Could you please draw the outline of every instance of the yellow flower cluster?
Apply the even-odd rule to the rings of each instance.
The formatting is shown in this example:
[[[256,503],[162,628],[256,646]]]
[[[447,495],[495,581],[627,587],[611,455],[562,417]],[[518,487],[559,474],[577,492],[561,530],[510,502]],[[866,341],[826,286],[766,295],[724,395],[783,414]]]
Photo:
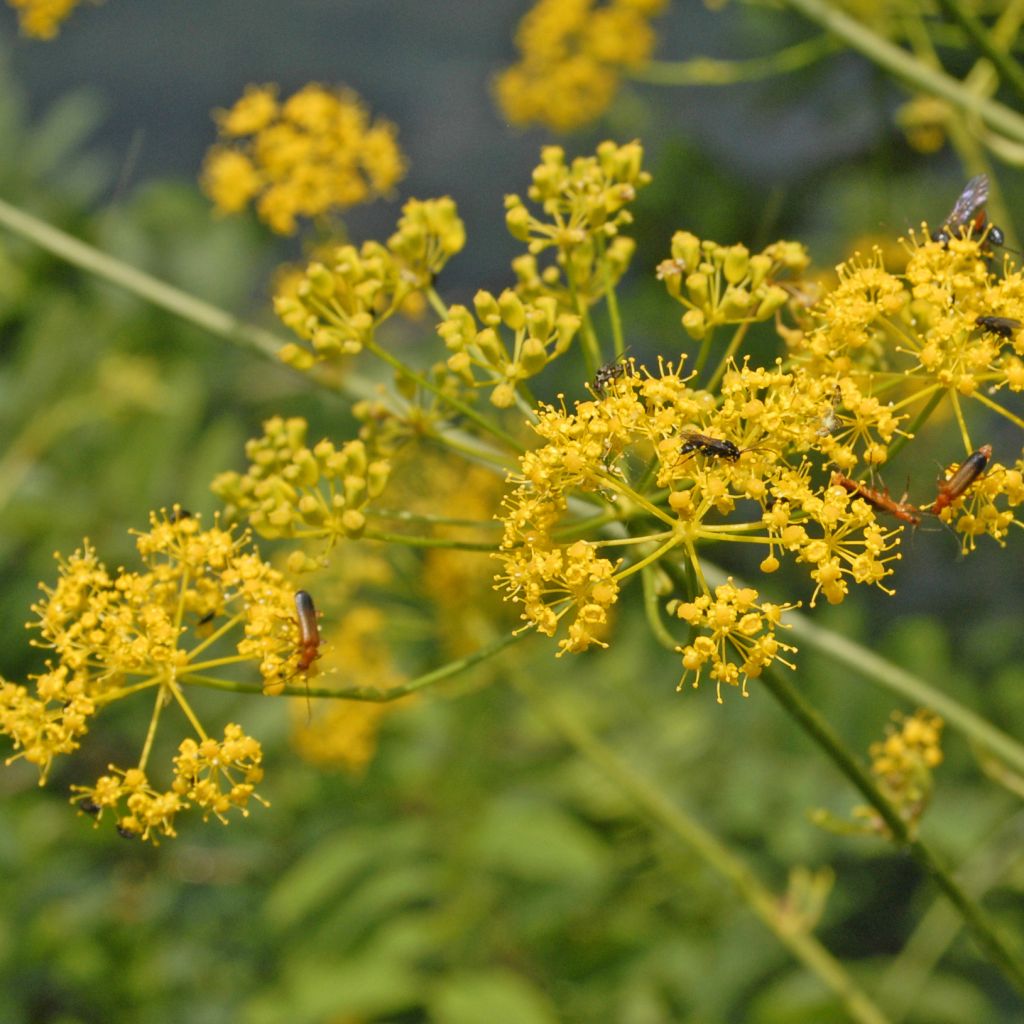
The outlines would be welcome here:
[[[202,186],[221,214],[238,213],[254,201],[257,214],[275,233],[294,234],[298,217],[310,218],[369,201],[390,191],[405,175],[406,165],[391,122],[371,120],[360,98],[350,89],[331,89],[311,83],[281,102],[276,85],[250,86],[232,108],[216,112],[220,141],[207,153],[201,178]]]
[[[581,323],[580,316],[559,311],[557,301],[552,296],[542,296],[527,304],[511,289],[507,289],[497,297],[487,291],[479,291],[474,298],[476,316],[483,327],[479,327],[470,310],[460,305],[450,306],[446,320],[439,325],[438,331],[452,355],[447,360],[448,367],[471,387],[491,387],[491,403],[499,408],[509,408],[514,402],[517,385],[541,372],[549,362],[568,351]],[[514,333],[511,346],[501,337],[502,327]],[[474,374],[474,366],[482,370],[485,379],[480,382]]]
[[[911,829],[915,829],[927,807],[934,786],[933,771],[942,763],[941,736],[944,721],[932,712],[922,709],[908,717],[894,712],[893,721],[886,729],[886,739],[870,745],[871,772],[883,794]],[[888,836],[889,829],[873,808],[862,806],[854,809],[854,817],[862,821],[864,830]]]
[[[790,338],[793,357],[823,374],[841,374],[859,378],[871,374],[898,374],[910,398],[920,402],[942,392],[953,402],[1006,388],[1012,391],[1024,391],[1024,341],[1018,328],[1024,315],[1024,272],[1007,266],[1002,274],[996,274],[986,239],[958,237],[944,243],[925,238],[913,238],[905,274],[897,275],[885,270],[880,250],[867,259],[857,257],[839,268],[840,284],[827,294],[813,312],[813,327]]]
[[[656,41],[649,21],[665,8],[665,0],[543,0],[539,0],[519,24],[515,42],[521,56],[519,63],[503,71],[494,84],[499,104],[510,121],[521,125],[537,121],[561,132],[592,122],[608,108],[618,89],[622,73],[647,63]]]
[[[627,206],[636,198],[637,190],[650,182],[652,176],[642,169],[643,150],[637,141],[620,146],[608,141],[597,146],[596,156],[579,157],[567,164],[564,150],[557,146],[545,147],[526,196],[542,210],[535,216],[519,195],[506,196],[506,225],[513,237],[528,244],[528,252],[512,265],[518,279],[517,290],[526,301],[545,294],[553,295],[570,311],[581,313],[608,292],[625,272],[635,249],[635,242],[619,233],[634,219]],[[537,256],[548,251],[554,253],[555,264],[539,270]]]
[[[18,12],[20,30],[28,36],[43,40],[49,40],[56,36],[62,23],[79,4],[81,0],[8,0],[8,4]]]
[[[463,249],[466,231],[452,199],[446,197],[432,200],[408,200],[396,229],[385,245],[369,240],[358,248],[349,244],[332,247],[310,263],[301,275],[287,275],[274,298],[274,309],[281,321],[308,344],[287,344],[279,354],[284,362],[304,370],[318,362],[356,354],[373,341],[377,327],[396,312],[414,296],[431,287],[434,279],[450,258]]]
[[[659,264],[657,273],[670,295],[687,308],[681,323],[691,338],[700,341],[718,325],[751,323],[768,320],[790,299],[790,292],[777,282],[784,274],[798,274],[807,268],[810,261],[805,248],[798,243],[781,241],[773,243],[753,256],[743,244],[724,246],[710,240],[700,240],[690,232],[678,231],[671,240],[671,258]]]
[[[975,550],[978,537],[989,535],[1003,546],[1011,525],[1022,526],[1014,511],[1024,502],[1024,459],[1019,459],[1011,468],[996,462],[989,462],[985,471],[964,493],[940,509],[937,514],[942,521],[950,524],[961,537],[962,550],[965,554]],[[960,466],[955,463],[945,470],[944,482],[951,480]]]
[[[897,556],[898,531],[880,526],[875,505],[831,481],[823,472],[822,422],[835,415],[832,390],[815,377],[778,368],[732,367],[724,374],[718,398],[690,386],[679,368],[663,365],[659,374],[637,372],[628,361],[592,401],[576,402],[574,410],[542,406],[535,429],[546,443],[522,456],[515,489],[505,498],[502,517],[505,526],[497,585],[523,606],[523,619],[550,636],[571,608],[578,613],[561,650],[580,651],[595,641],[590,625],[602,625],[624,577],[678,548],[693,567],[703,593],[672,607],[704,635],[681,649],[687,672],[697,672],[707,661],[712,679],[738,684],[790,649],[774,639],[773,630],[786,606],[759,604],[757,591],[729,586],[714,598],[703,582],[697,544],[736,540],[765,546],[762,571],[774,572],[783,553],[810,567],[812,606],[820,593],[832,604],[843,600],[851,582],[881,586]],[[663,527],[654,534],[639,531],[619,541],[558,543],[559,533],[571,529],[570,503],[588,496],[594,511],[604,508],[627,523],[635,519]],[[636,548],[636,566],[599,557],[594,549],[605,543]],[[733,606],[739,631],[716,632],[729,616],[725,606]],[[652,495],[633,486],[653,480],[659,490]],[[738,666],[729,653],[743,650]]]
[[[696,689],[705,666],[710,665],[709,674],[716,684],[717,701],[722,703],[721,684],[741,686],[743,695],[747,696],[746,685],[748,678],[757,678],[767,666],[777,660],[793,668],[782,656],[782,652],[794,652],[796,648],[778,640],[775,634],[783,613],[795,606],[768,603],[757,604],[758,592],[751,587],[737,587],[730,578],[727,583],[716,588],[713,597],[707,593],[697,596],[694,600],[670,602],[668,610],[700,633],[692,642],[681,647],[684,675],[680,688],[687,677],[693,676],[692,684]]]
[[[361,536],[366,526],[368,504],[385,490],[391,468],[388,459],[374,459],[362,440],[351,440],[339,448],[325,438],[311,448],[307,446],[308,423],[301,417],[272,417],[263,424],[264,434],[246,443],[246,454],[251,464],[245,475],[232,470],[218,475],[210,487],[227,505],[230,516],[244,515],[253,529],[265,538],[326,539],[331,546],[341,538]],[[294,554],[289,564],[293,572],[315,567],[318,563],[299,551]]]
[[[108,570],[88,544],[68,558],[58,558],[60,574],[54,587],[43,586],[44,597],[32,607],[39,620],[29,625],[41,634],[35,645],[52,650],[54,659],[29,688],[0,680],[0,730],[13,740],[16,752],[7,763],[22,758],[37,766],[44,784],[55,756],[77,750],[96,713],[108,704],[148,690],[154,697],[153,721],[138,766],[102,778],[92,787],[76,787],[78,808],[95,816],[110,807],[124,833],[153,839],[158,834],[172,835],[175,814],[192,806],[222,818],[232,806],[244,810],[260,777],[260,747],[236,725],[227,726],[221,745],[208,738],[186,696],[187,687],[219,684],[210,673],[230,665],[249,663],[260,673],[267,693],[279,692],[297,669],[301,648],[294,618],[294,592],[279,573],[261,559],[245,535],[238,536],[216,524],[204,530],[200,519],[176,507],[170,514],[151,515],[150,530],[135,536],[144,571]],[[152,787],[145,767],[163,708],[174,703],[198,738],[182,741],[175,762],[175,782],[164,794]]]
[[[237,809],[247,817],[249,800],[265,803],[255,792],[255,785],[262,780],[262,750],[258,741],[246,735],[238,724],[227,724],[223,742],[208,738],[197,741],[190,739],[183,740],[174,761],[174,781],[165,793],[153,788],[144,770],[137,768],[122,770],[112,765],[108,769],[112,774],[100,777],[94,786],[71,786],[76,795],[72,800],[81,812],[100,820],[107,810],[115,816],[117,830],[122,836],[156,842],[159,835],[173,837],[177,835],[174,825],[177,814],[192,807],[200,808],[204,821],[212,814],[226,824],[230,810]]]

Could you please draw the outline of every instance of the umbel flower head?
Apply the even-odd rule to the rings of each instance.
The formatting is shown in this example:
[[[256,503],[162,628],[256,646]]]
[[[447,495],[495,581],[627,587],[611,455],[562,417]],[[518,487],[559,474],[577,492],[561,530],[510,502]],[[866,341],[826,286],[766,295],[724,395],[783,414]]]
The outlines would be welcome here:
[[[392,468],[388,459],[373,458],[363,440],[351,440],[339,448],[325,438],[311,447],[306,445],[308,424],[301,417],[273,417],[264,423],[264,435],[245,444],[250,466],[245,475],[234,471],[222,472],[213,482],[212,491],[228,504],[228,513],[245,515],[251,527],[265,538],[323,538],[329,547],[342,538],[357,538],[366,530],[368,504],[383,492]],[[295,571],[311,568],[316,564],[299,550],[291,567]]]
[[[681,363],[639,372],[630,359],[606,378],[592,401],[576,401],[574,409],[541,406],[535,429],[545,443],[523,455],[500,514],[505,526],[496,585],[521,606],[523,621],[550,637],[565,620],[569,623],[559,651],[575,653],[606,642],[598,636],[626,578],[665,559],[690,566],[699,592],[669,602],[669,611],[688,624],[692,638],[678,646],[686,677],[699,681],[704,670],[717,682],[745,688],[745,682],[794,649],[774,636],[784,612],[794,605],[765,602],[754,588],[728,584],[712,592],[705,582],[697,546],[733,542],[763,546],[762,572],[774,573],[785,555],[810,568],[812,606],[820,595],[832,604],[844,600],[851,583],[880,585],[892,571],[899,531],[879,524],[877,507],[831,480],[824,470],[822,420],[833,412],[829,387],[806,373],[732,365],[723,375],[717,398],[690,385]],[[615,540],[562,540],[574,532],[571,503],[582,501],[636,526]],[[861,455],[864,437],[851,442]]]
[[[539,0],[520,22],[515,41],[521,56],[520,62],[501,73],[494,84],[499,105],[509,120],[516,124],[541,123],[561,133],[583,125],[599,117],[609,106],[618,89],[622,71],[642,66],[649,58],[656,40],[649,21],[665,8],[665,0]]]
[[[176,508],[171,514],[152,514],[149,531],[138,533],[135,542],[145,569],[109,571],[88,543],[66,559],[58,556],[59,576],[55,586],[43,586],[44,597],[32,607],[38,619],[28,625],[39,634],[34,644],[52,652],[45,671],[29,686],[0,682],[0,730],[12,739],[16,752],[7,762],[22,758],[36,765],[44,784],[55,757],[77,750],[105,705],[147,692],[154,701],[150,728],[136,768],[115,768],[92,786],[76,787],[79,810],[100,817],[109,809],[125,833],[155,839],[158,834],[173,835],[175,815],[191,806],[224,820],[232,808],[245,815],[261,773],[259,744],[234,724],[225,726],[223,742],[209,738],[187,696],[190,686],[218,684],[218,673],[229,666],[248,665],[262,677],[265,693],[279,693],[300,663],[300,644],[294,617],[294,592],[281,574],[262,560],[246,534],[237,535],[217,524],[204,530],[199,518]],[[189,732],[173,762],[174,781],[166,792],[153,788],[147,769],[158,727],[172,705]]]
[[[357,354],[373,342],[378,326],[430,287],[447,261],[465,246],[465,229],[452,199],[445,197],[429,200],[410,199],[404,206],[395,231],[385,244],[369,240],[359,247],[349,244],[326,247],[300,274],[287,276],[275,294],[274,309],[280,320],[306,343],[285,345],[279,358],[298,369],[307,369],[319,361],[336,361],[344,356]]]
[[[232,108],[216,112],[220,140],[207,154],[200,184],[221,214],[237,213],[253,202],[258,215],[275,233],[294,234],[298,218],[310,218],[364,203],[389,192],[405,174],[406,162],[396,140],[396,130],[389,121],[372,121],[356,92],[346,88],[330,88],[314,83],[306,86],[282,102],[274,85],[250,86]]]

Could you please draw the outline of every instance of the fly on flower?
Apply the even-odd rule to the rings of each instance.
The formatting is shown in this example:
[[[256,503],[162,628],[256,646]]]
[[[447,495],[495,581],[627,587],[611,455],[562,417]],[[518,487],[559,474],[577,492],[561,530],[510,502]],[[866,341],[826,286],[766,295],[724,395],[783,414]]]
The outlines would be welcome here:
[[[932,234],[932,240],[946,245],[956,234],[981,235],[988,226],[988,241],[995,246],[1003,245],[1004,235],[1001,229],[987,222],[985,208],[989,195],[989,178],[983,173],[970,179],[957,199],[952,209],[943,222],[943,226]]]
[[[986,332],[993,334],[1006,340],[1012,340],[1023,325],[1021,321],[1012,318],[986,315],[977,317],[975,322],[977,327]]]
[[[612,382],[625,376],[628,368],[627,361],[628,348],[614,359],[602,365],[596,372],[591,386],[593,391],[599,398],[603,398],[608,387]]]

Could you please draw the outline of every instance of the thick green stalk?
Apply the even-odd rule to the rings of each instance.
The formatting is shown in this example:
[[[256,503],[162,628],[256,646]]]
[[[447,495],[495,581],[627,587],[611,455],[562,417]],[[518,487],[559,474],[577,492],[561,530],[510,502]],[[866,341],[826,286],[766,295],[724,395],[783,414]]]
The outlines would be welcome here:
[[[821,59],[837,49],[837,43],[830,36],[824,35],[805,40],[766,56],[734,61],[697,57],[682,61],[651,61],[626,74],[634,80],[669,86],[727,85],[759,79],[797,70]]]
[[[989,127],[1018,142],[1024,142],[1024,117],[1003,104],[975,93],[958,80],[942,71],[929,67],[906,50],[886,40],[827,0],[785,0],[786,5],[840,38],[849,46],[864,55],[874,63],[921,90],[946,100],[962,111],[976,116]]]
[[[959,25],[982,53],[997,69],[1001,77],[1020,97],[1024,99],[1024,69],[1004,48],[1000,47],[984,24],[959,0],[937,0],[939,6],[948,17]]]
[[[647,778],[632,767],[594,734],[585,723],[562,708],[522,671],[513,676],[513,684],[544,716],[563,738],[633,800],[638,807],[657,824],[697,853],[709,867],[732,884],[754,913],[789,951],[839,997],[850,1017],[861,1024],[886,1024],[887,1018],[866,993],[859,988],[843,967],[813,935],[795,928],[782,912],[780,899],[764,886],[744,863],[716,837],[686,813]]]
[[[937,855],[921,840],[912,835],[908,825],[880,791],[874,781],[831,726],[781,673],[772,668],[762,674],[761,682],[799,726],[809,735],[864,796],[885,822],[895,842],[904,847],[931,877],[959,912],[978,945],[1020,993],[1024,994],[1024,964],[1010,948],[985,912],[963,889]]]
[[[279,365],[278,352],[286,343],[286,339],[259,326],[247,323],[219,308],[144,272],[83,242],[0,199],[0,225],[56,256],[232,343],[251,350]],[[340,379],[316,367],[306,371],[296,371],[320,386],[336,392],[340,391],[356,399],[377,397],[380,389],[375,382],[348,372]],[[506,465],[503,455],[481,441],[456,428],[445,426],[437,431],[438,439],[474,460],[489,465]],[[391,396],[391,401],[400,406],[400,401]],[[440,395],[442,401],[448,401],[450,396]]]

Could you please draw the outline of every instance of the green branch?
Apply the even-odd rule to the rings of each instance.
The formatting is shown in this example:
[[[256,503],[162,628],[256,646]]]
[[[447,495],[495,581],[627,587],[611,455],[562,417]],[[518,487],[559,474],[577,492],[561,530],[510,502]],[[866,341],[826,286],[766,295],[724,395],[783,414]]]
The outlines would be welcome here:
[[[776,670],[768,668],[761,677],[761,682],[793,719],[828,756],[881,816],[895,841],[906,848],[918,863],[933,879],[959,912],[980,947],[1001,970],[1018,991],[1024,994],[1024,965],[1009,948],[991,920],[957,882],[951,873],[932,850],[918,838],[912,836],[907,824],[878,788],[872,778],[825,719],[799,693],[789,680]]]
[[[1019,97],[1024,98],[1024,69],[1006,50],[998,46],[984,24],[969,10],[963,5],[962,0],[937,0],[939,6],[950,19],[957,23],[974,43],[980,52],[994,65],[1002,79],[1017,93]]]
[[[674,803],[657,787],[598,738],[581,719],[562,708],[523,671],[513,677],[513,685],[536,707],[563,738],[636,803],[647,816],[699,855],[710,868],[730,882],[756,915],[788,950],[838,996],[852,1019],[862,1024],[887,1024],[887,1017],[856,984],[843,967],[813,935],[794,927],[782,910],[780,899],[763,885],[746,865],[716,837]]]
[[[651,61],[639,68],[627,72],[628,77],[638,81],[670,86],[716,86],[756,80],[797,70],[818,61],[838,48],[837,42],[826,34],[805,40],[766,56],[734,61],[697,57],[683,61]]]
[[[388,703],[448,679],[499,653],[504,648],[523,638],[524,633],[512,633],[465,656],[399,685],[384,690],[367,686],[355,686],[328,688],[287,685],[274,696],[352,700],[376,703]],[[237,693],[264,694],[263,685],[242,683],[210,677],[182,674],[178,679],[178,683]]]
[[[946,100],[962,111],[976,116],[989,127],[1018,142],[1024,142],[1024,117],[999,102],[977,94],[956,78],[926,65],[906,50],[888,41],[845,13],[828,0],[784,0],[788,6],[840,38],[851,48],[916,88]]]

